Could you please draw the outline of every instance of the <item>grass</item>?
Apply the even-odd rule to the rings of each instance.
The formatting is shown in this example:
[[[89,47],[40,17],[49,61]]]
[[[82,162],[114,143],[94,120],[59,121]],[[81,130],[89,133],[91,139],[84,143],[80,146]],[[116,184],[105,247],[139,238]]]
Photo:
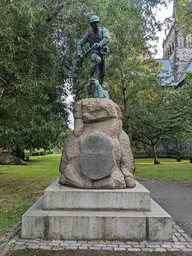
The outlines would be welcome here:
[[[7,232],[10,227],[11,227],[20,220],[23,213],[40,197],[47,186],[59,176],[59,169],[60,155],[49,155],[45,156],[31,157],[28,166],[0,166],[0,234]],[[173,159],[161,159],[161,165],[153,165],[153,159],[136,159],[136,176],[144,178],[162,180],[179,180],[192,179],[192,165],[186,159],[181,162],[177,162]]]
[[[159,180],[175,180],[173,181],[181,180],[185,180],[192,179],[192,164],[188,162],[190,161],[188,160],[183,160],[180,162],[178,162],[174,159],[170,159],[162,158],[164,159],[159,159],[159,160],[161,164],[157,165],[153,165],[153,159],[136,159],[135,163],[136,169],[135,176],[148,179]]]
[[[10,227],[11,227],[20,220],[22,215],[33,203],[37,199],[42,195],[44,189],[54,180],[59,176],[59,167],[60,155],[49,155],[45,156],[31,157],[31,160],[27,166],[0,166],[0,234],[7,232]]]

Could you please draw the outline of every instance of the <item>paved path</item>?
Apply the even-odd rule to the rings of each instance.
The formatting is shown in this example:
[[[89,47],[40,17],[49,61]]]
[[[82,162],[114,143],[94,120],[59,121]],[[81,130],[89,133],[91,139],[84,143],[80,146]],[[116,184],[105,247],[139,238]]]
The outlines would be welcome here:
[[[163,208],[172,216],[174,220],[178,225],[182,227],[183,230],[191,236],[192,236],[192,181],[168,182],[151,181],[147,180],[138,179],[139,182],[148,189],[151,193],[151,197]]]
[[[89,256],[87,255],[98,256],[104,255],[113,256],[124,255],[141,256],[154,255],[158,256],[163,255],[171,256],[175,255],[180,256],[192,256],[192,239],[177,225],[173,223],[173,242],[157,242],[145,241],[141,242],[125,241],[65,241],[54,240],[52,241],[35,240],[31,240],[21,239],[19,234],[15,236],[13,241],[9,241],[9,242],[3,251],[2,256],[11,255],[7,253],[13,252],[13,255],[17,256],[27,255],[38,256],[52,255],[51,251],[52,252],[57,251],[62,251],[63,256],[77,255],[78,256]],[[61,254],[59,253],[54,255],[60,256]],[[70,253],[71,250],[73,250],[74,254]],[[98,254],[94,253],[98,251]]]

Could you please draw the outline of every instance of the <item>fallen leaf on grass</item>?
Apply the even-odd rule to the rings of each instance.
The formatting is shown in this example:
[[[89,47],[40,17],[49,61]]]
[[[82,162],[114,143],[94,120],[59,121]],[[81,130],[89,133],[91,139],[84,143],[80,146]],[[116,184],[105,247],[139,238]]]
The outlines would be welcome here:
[[[10,233],[7,232],[5,233],[3,233],[0,237],[0,241],[1,241]]]
[[[0,199],[0,205],[5,205],[6,204],[8,200],[6,199]]]
[[[189,184],[184,185],[184,187],[192,187],[192,183],[187,183]]]
[[[16,240],[12,240],[10,243],[11,246],[14,247],[16,242]]]
[[[6,253],[5,256],[10,256],[13,252],[13,251],[9,249]]]

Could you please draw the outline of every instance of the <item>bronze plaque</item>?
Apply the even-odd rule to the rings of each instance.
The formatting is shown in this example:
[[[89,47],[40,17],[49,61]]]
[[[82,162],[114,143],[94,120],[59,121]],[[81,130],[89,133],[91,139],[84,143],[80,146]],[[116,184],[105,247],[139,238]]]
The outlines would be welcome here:
[[[81,143],[80,150],[80,164],[82,173],[90,179],[95,180],[103,179],[111,174],[114,163],[113,146],[109,140],[107,139],[102,135],[98,133],[91,135],[84,139],[85,140]]]

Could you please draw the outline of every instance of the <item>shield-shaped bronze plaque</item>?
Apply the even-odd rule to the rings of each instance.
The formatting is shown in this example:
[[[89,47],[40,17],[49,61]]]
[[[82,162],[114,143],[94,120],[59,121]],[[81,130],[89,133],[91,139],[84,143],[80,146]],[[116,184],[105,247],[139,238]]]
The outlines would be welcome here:
[[[107,139],[102,135],[98,133],[89,136],[85,138],[80,147],[80,164],[82,172],[82,173],[90,179],[95,180],[103,179],[111,174],[114,163],[113,146],[109,140]]]

